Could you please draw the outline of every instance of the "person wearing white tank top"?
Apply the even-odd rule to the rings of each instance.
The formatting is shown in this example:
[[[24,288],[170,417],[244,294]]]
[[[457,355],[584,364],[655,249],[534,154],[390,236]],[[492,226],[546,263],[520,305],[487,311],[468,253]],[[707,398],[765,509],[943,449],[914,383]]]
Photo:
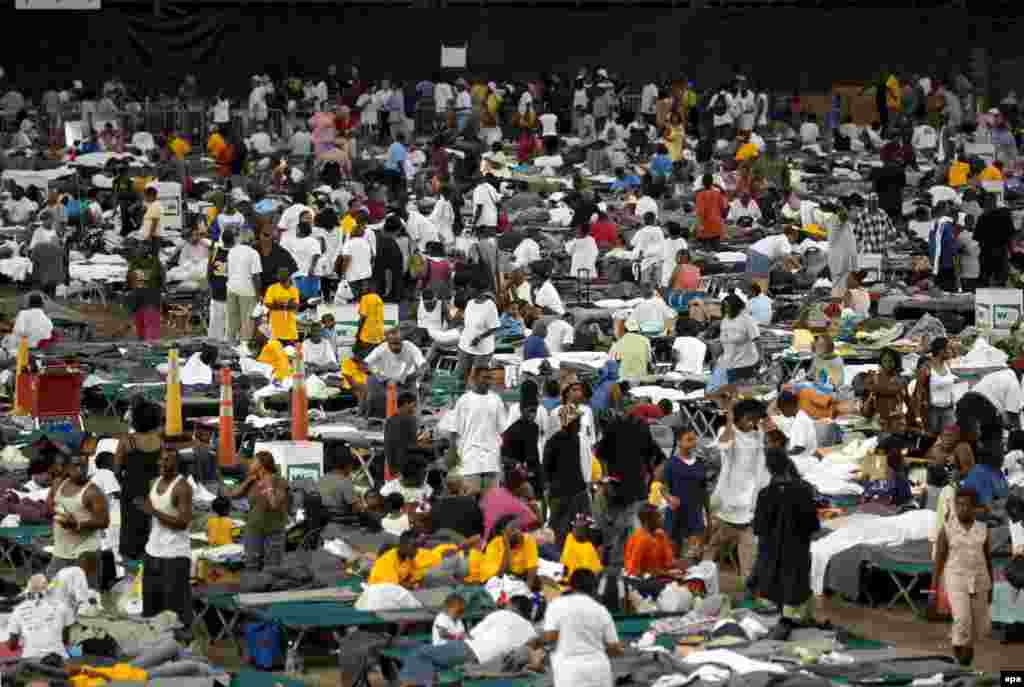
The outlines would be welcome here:
[[[186,477],[178,474],[179,457],[176,449],[163,447],[159,463],[160,475],[153,483],[142,509],[153,518],[151,531],[145,549],[143,584],[143,617],[152,617],[166,610],[175,611],[186,628],[191,626],[193,616],[190,577],[191,566],[189,529],[191,524],[193,490]]]
[[[47,502],[49,510],[55,513],[53,534],[54,544],[53,557],[47,569],[47,577],[52,580],[63,567],[80,566],[94,588],[97,580],[99,541],[99,532],[109,527],[109,510],[105,496],[97,486],[90,483],[86,475],[86,459],[78,455],[70,457],[62,478],[54,480],[55,488],[51,489]]]

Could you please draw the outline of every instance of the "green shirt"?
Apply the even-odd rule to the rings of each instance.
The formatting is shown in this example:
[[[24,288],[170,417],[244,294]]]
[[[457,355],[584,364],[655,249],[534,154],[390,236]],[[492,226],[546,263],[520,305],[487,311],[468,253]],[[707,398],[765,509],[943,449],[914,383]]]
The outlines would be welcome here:
[[[279,510],[271,510],[267,495],[261,492],[259,485],[254,485],[249,488],[248,497],[250,508],[250,512],[247,519],[245,535],[254,535],[265,536],[282,532],[286,529],[288,518],[287,500],[284,508]],[[287,484],[283,478],[276,475],[273,479],[275,488],[282,487],[287,491]]]
[[[645,336],[632,332],[628,332],[617,341],[610,350],[610,356],[614,359],[617,353],[621,358],[620,375],[621,379],[629,381],[645,377],[649,375],[649,365],[651,358],[651,343]]]

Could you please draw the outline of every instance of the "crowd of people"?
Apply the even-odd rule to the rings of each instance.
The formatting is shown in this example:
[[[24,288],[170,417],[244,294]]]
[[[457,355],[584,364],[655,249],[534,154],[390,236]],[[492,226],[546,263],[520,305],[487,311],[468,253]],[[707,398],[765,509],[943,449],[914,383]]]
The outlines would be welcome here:
[[[800,241],[827,233],[832,315],[870,312],[858,255],[884,253],[896,237],[916,235],[928,244],[929,278],[946,291],[1007,283],[1014,221],[989,184],[1017,174],[1016,101],[984,111],[970,82],[886,73],[875,85],[879,121],[863,129],[835,109],[820,117],[803,109],[799,95],[773,100],[742,76],[702,94],[685,78],[646,83],[631,114],[622,82],[604,69],[519,83],[435,77],[415,83],[363,81],[355,68],[343,79],[332,66],[324,80],[254,78],[246,109],[254,134],[243,142],[233,127],[227,100],[219,94],[207,145],[223,184],[169,261],[159,259],[163,216],[155,185],[144,186],[139,248],[131,267],[129,302],[140,339],[159,340],[161,292],[172,269],[209,286],[208,338],[237,345],[281,383],[295,370],[292,350],[300,344],[306,371],[334,373],[365,416],[382,417],[393,384],[397,410],[385,424],[385,459],[392,476],[379,490],[357,490],[350,447],[329,446],[318,494],[324,504],[398,538],[372,562],[368,585],[482,584],[507,576],[521,580],[523,592],[466,632],[463,599],[453,594],[434,623],[432,644],[407,657],[399,679],[404,686],[432,684],[437,671],[529,648],[531,669],[543,670],[547,646],[556,686],[613,684],[609,660],[623,649],[601,590],[626,577],[652,597],[699,565],[735,550],[743,588],[775,605],[788,623],[812,622],[811,541],[820,527],[815,492],[800,466],[821,457],[815,423],[796,394],[784,389],[771,404],[740,396],[739,389],[758,380],[765,365],[758,340],[774,318],[768,275],[801,269]],[[985,513],[1008,492],[1002,469],[1002,427],[1019,428],[1024,364],[984,377],[967,400],[996,410],[995,424],[958,418],[952,342],[934,337],[908,385],[899,353],[887,348],[864,382],[863,415],[879,420],[889,474],[865,485],[864,500],[901,506],[915,499],[898,440],[911,427],[936,441],[929,454],[936,468],[956,470],[958,488],[931,499],[941,515],[935,565],[953,610],[953,652],[967,666],[985,629],[993,579]],[[120,478],[107,486],[87,477],[84,452],[30,470],[51,487],[55,548],[49,575],[77,565],[95,585],[97,554],[114,529],[121,556],[144,561],[143,615],[173,609],[187,625],[193,614],[189,579],[193,486],[179,475],[179,453],[160,438],[160,408],[143,402],[132,408],[132,430],[105,464]],[[782,230],[750,243],[745,258],[750,286],[723,298],[711,380],[722,415],[712,459],[696,425],[674,405],[629,393],[655,371],[652,338],[685,336],[690,319],[707,305],[695,252],[718,249],[731,226],[767,225],[770,218]],[[583,284],[598,277],[598,258],[623,258],[639,297],[628,314],[615,317],[615,334],[577,326],[540,230],[514,231],[507,217],[519,197],[509,171],[514,164],[564,154],[572,147],[588,148],[587,167],[613,178],[603,198],[577,170],[567,192],[546,194],[551,213],[566,212],[572,238],[563,244],[569,276]],[[765,138],[794,140],[796,147],[880,152],[870,194],[851,194],[807,222],[799,182],[787,165],[769,190],[759,162],[772,155]],[[250,504],[243,535],[247,572],[281,564],[293,503],[271,453],[256,453],[242,482],[222,494]],[[568,374],[520,384],[520,399],[509,407],[493,389],[501,380],[494,356],[498,338],[522,338],[523,362],[572,351],[609,350],[609,359],[592,384]],[[432,449],[418,424],[418,388],[429,381],[442,348],[435,333],[455,329],[457,394],[440,424],[451,444],[450,474],[443,485],[426,479]],[[39,285],[51,295],[61,280],[43,276],[62,250],[69,216],[86,225],[103,212],[86,206],[71,214],[57,192],[40,208],[16,189],[2,210],[13,224],[43,218],[29,245]],[[953,190],[909,223],[903,219],[906,175],[924,155],[936,165],[936,184]],[[813,337],[805,320],[792,333],[811,344],[810,379],[834,389],[844,385],[845,369],[830,336]],[[33,295],[12,328],[33,349],[45,348],[54,332],[40,296]],[[566,589],[539,614],[540,559],[562,564]],[[324,301],[354,306],[357,328],[348,342],[330,313],[314,321],[302,313]],[[294,158],[336,165],[334,178],[315,187],[287,167]],[[676,350],[678,370],[703,373],[706,354],[685,341]],[[191,153],[185,134],[168,132],[157,154],[183,162]],[[14,621],[10,640],[30,653],[49,652],[54,642],[39,643]],[[993,143],[996,159],[980,167],[966,159],[965,143]],[[456,531],[462,543],[420,548],[423,534]],[[209,543],[231,542],[223,512],[209,521]],[[267,158],[271,188],[253,189],[250,166]],[[383,150],[380,169],[360,168],[362,147]],[[468,172],[454,161],[453,146],[476,145]],[[384,308],[392,305],[415,329],[387,326]],[[287,101],[313,105],[310,132]],[[273,210],[255,210],[276,191],[291,199]],[[102,102],[115,105],[122,89],[114,78]],[[409,196],[421,176],[431,200]],[[678,196],[685,187],[697,192],[687,208]],[[181,95],[196,98],[196,81],[188,80]],[[673,438],[667,453],[655,439],[666,432]],[[65,98],[45,94],[47,112]],[[266,126],[274,110],[284,112],[281,123]]]

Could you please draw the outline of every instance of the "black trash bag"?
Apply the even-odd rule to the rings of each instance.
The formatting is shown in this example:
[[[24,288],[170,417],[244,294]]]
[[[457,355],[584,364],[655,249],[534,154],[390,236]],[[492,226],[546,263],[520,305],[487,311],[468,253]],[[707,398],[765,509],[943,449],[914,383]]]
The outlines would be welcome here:
[[[1005,570],[1006,581],[1016,590],[1024,589],[1024,559],[1014,558],[1010,563]]]
[[[1006,513],[1011,522],[1019,523],[1024,521],[1024,487],[1016,486],[1009,490],[1005,506]]]

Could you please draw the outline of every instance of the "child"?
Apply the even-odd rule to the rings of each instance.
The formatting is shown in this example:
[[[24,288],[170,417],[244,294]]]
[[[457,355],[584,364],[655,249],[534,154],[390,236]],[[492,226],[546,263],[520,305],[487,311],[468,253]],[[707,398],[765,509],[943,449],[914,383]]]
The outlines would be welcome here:
[[[649,492],[648,503],[658,509],[662,515],[665,531],[672,532],[672,511],[667,498],[667,490],[664,475],[665,465],[663,464],[656,468],[651,484]]]
[[[215,515],[207,520],[207,537],[209,546],[213,547],[233,544],[232,531],[234,526],[232,520],[228,516],[230,509],[230,500],[223,496],[218,496],[213,502],[211,507]]]
[[[441,646],[449,641],[463,641],[466,636],[466,629],[462,619],[465,612],[465,601],[460,595],[452,593],[445,599],[445,610],[436,616],[432,629],[432,644]]]
[[[405,499],[401,494],[396,492],[387,495],[384,500],[386,514],[380,523],[383,530],[395,536],[399,536],[403,533],[410,529],[410,523],[408,515],[405,511]]]
[[[325,313],[321,319],[322,334],[323,338],[329,342],[336,351],[337,345],[337,339],[336,324],[334,315],[330,313]]]
[[[579,569],[592,570],[595,574],[601,572],[603,568],[601,564],[599,555],[591,537],[591,530],[593,526],[593,518],[581,513],[576,516],[573,529],[566,538],[560,561],[565,568],[564,574],[566,579],[571,578],[574,572]]]
[[[308,338],[303,343],[303,356],[308,371],[312,373],[337,371],[339,367],[334,346],[330,341],[323,336],[322,325],[315,321],[311,326]]]
[[[670,537],[682,556],[684,548],[691,559],[698,563],[703,546],[706,524],[705,513],[710,514],[709,495],[707,487],[706,465],[693,454],[697,444],[697,435],[691,426],[684,425],[677,430],[676,453],[664,464],[664,482],[668,490],[667,500],[672,512]]]

